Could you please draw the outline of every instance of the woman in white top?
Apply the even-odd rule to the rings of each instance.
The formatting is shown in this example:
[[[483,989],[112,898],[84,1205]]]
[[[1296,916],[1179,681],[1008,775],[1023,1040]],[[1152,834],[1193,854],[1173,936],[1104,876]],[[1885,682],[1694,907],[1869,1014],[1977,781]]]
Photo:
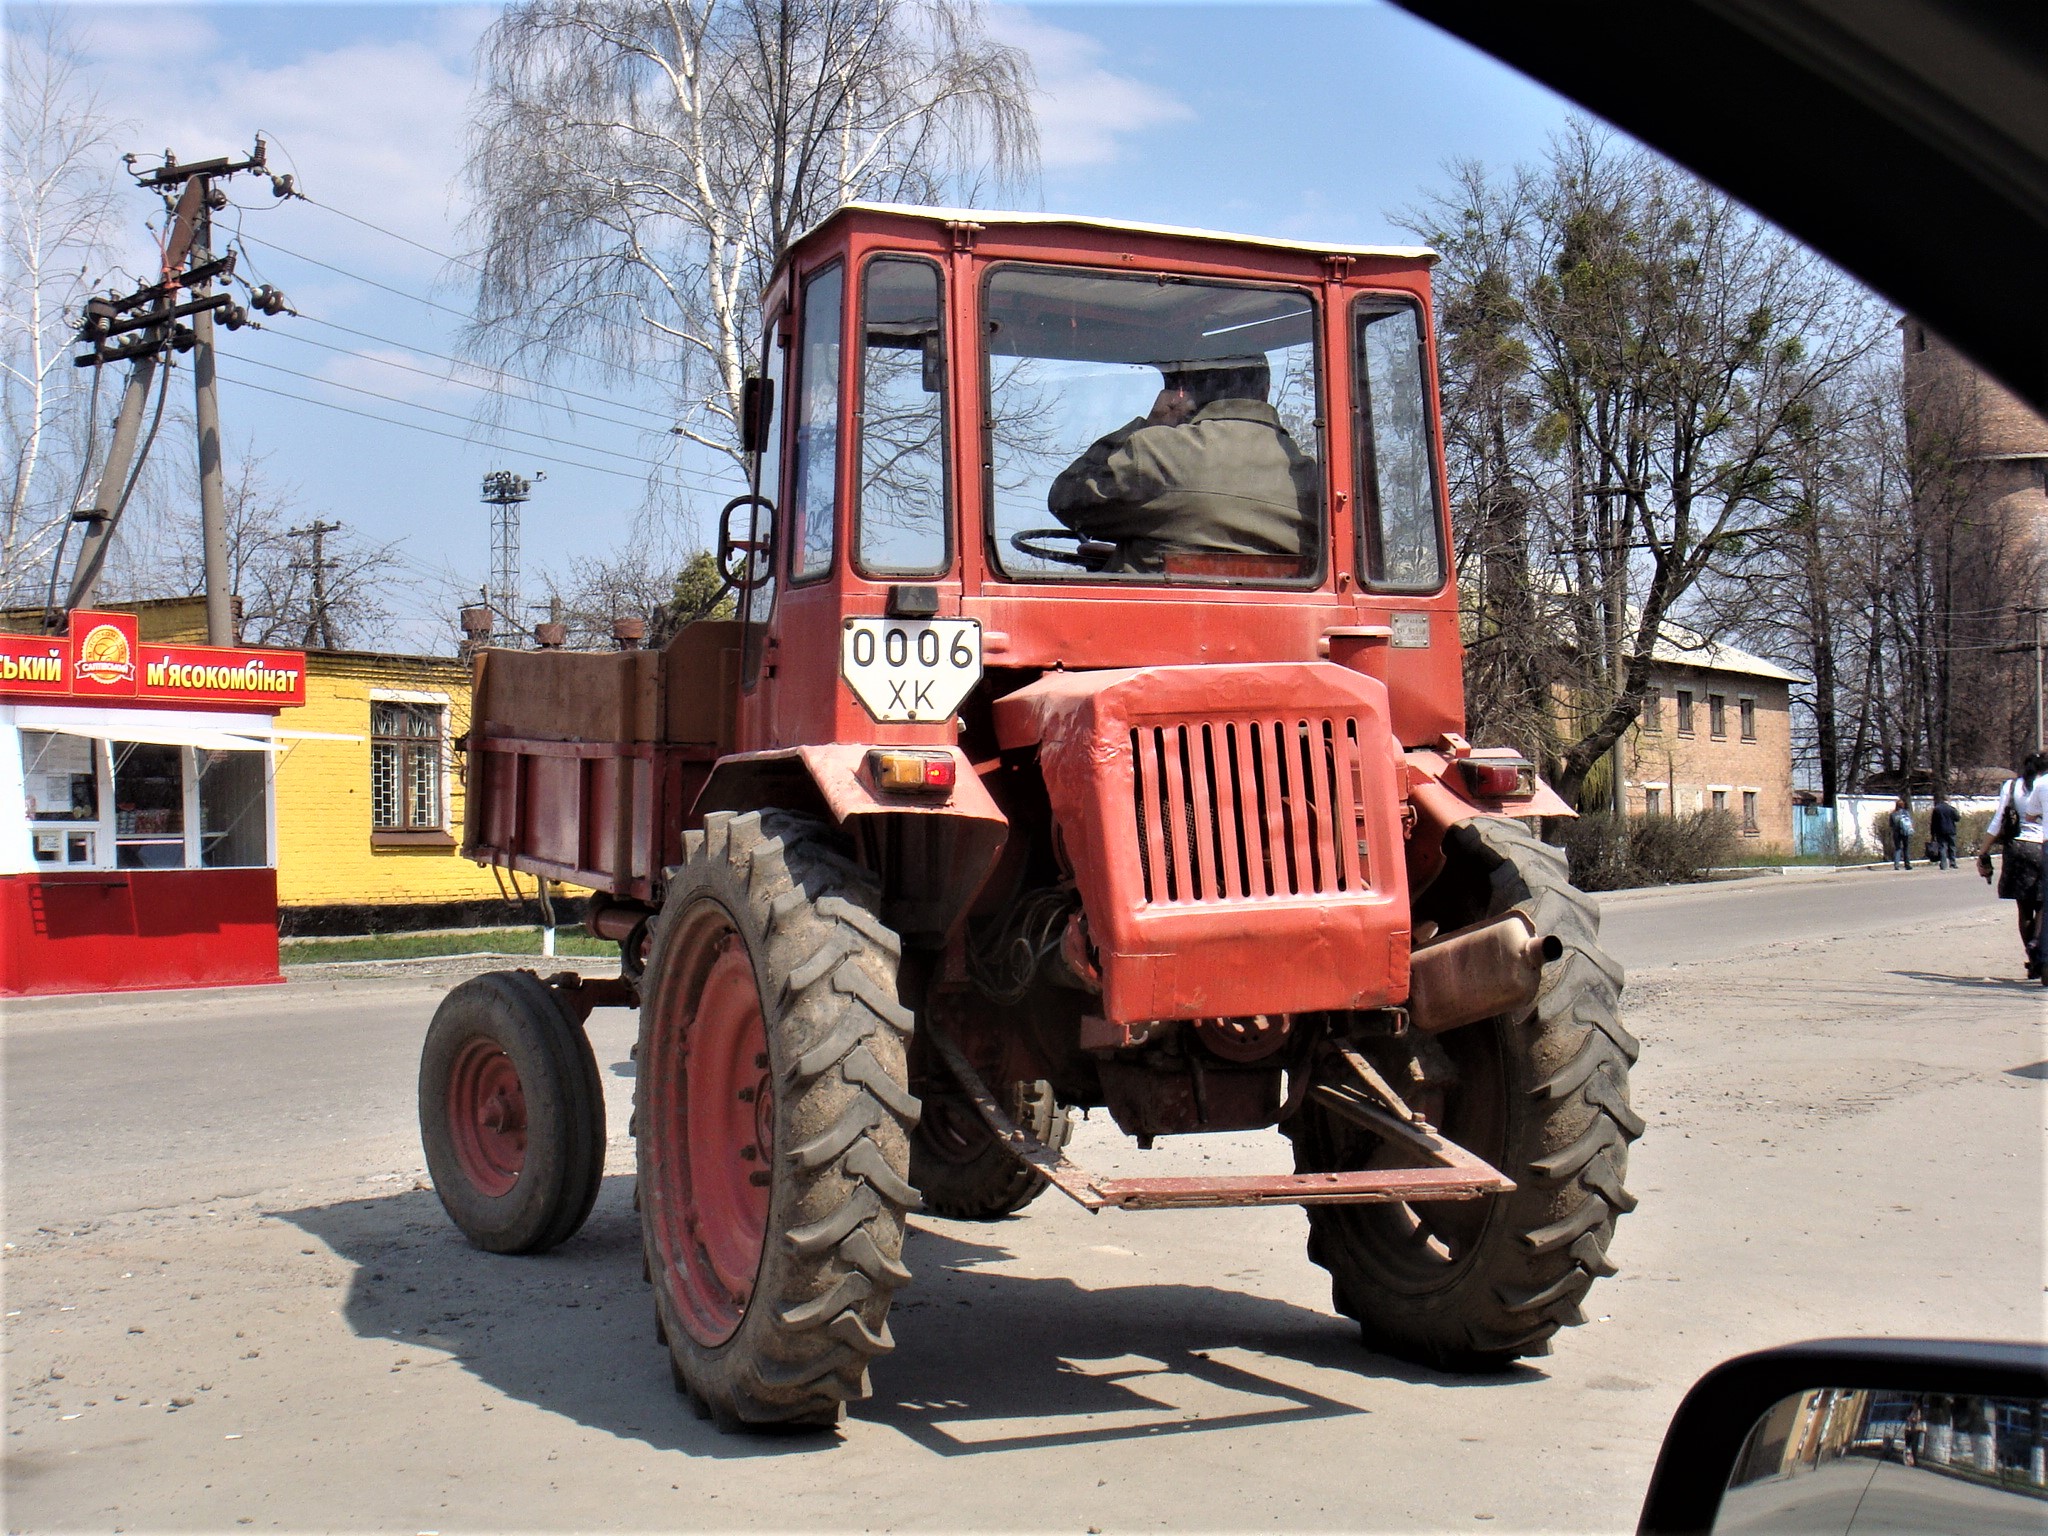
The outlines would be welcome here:
[[[2048,827],[2048,758],[2037,751],[2022,762],[2020,776],[2004,783],[1988,827],[1995,834],[2010,807],[2019,815],[2019,828],[2007,841],[1996,893],[2003,899],[2016,901],[2020,937],[2026,953],[2027,976],[2048,982],[2042,966],[2043,875],[2044,827]],[[1978,853],[1979,872],[1990,878],[1990,841]]]

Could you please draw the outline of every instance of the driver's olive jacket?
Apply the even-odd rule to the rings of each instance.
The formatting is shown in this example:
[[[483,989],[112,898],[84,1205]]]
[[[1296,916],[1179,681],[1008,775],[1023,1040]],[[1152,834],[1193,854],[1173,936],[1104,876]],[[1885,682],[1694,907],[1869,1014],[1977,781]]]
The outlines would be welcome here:
[[[1131,551],[1196,550],[1300,556],[1306,553],[1320,487],[1318,465],[1300,450],[1270,403],[1249,400],[1219,400],[1202,407],[1183,425],[1154,425],[1138,418],[1098,440],[1054,481],[1048,495],[1048,508],[1069,528],[1087,538],[1117,544]]]

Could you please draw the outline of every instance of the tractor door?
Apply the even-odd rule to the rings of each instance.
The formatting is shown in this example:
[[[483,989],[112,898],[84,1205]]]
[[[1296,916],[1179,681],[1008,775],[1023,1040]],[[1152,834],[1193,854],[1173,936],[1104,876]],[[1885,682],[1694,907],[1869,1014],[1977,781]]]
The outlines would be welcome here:
[[[751,590],[741,736],[742,751],[844,740],[845,708],[838,674],[849,588],[942,578],[954,560],[946,460],[946,346],[941,268],[930,256],[878,250],[861,261],[834,258],[800,275],[793,285],[794,316],[771,324],[771,369],[779,358],[780,420],[763,461],[761,487],[777,508],[771,579]]]
[[[795,285],[795,315],[772,317],[768,330],[769,366],[778,370],[776,415],[762,467],[761,492],[775,503],[773,547],[767,554],[768,576],[749,591],[738,744],[742,752],[794,744],[820,671],[828,682],[833,674],[817,658],[836,657],[835,595],[829,580],[835,555],[842,411],[840,369],[844,323],[845,263],[836,260],[803,275]]]

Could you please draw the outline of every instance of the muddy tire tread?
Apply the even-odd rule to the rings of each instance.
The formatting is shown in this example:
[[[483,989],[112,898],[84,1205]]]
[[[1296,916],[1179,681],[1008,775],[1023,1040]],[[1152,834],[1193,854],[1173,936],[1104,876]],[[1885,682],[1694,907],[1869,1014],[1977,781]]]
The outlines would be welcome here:
[[[685,863],[673,872],[662,923],[703,893],[726,904],[754,959],[777,1088],[775,1168],[767,1244],[750,1306],[732,1340],[708,1350],[691,1339],[659,1284],[655,1291],[678,1380],[724,1428],[821,1425],[837,1422],[843,1402],[867,1395],[869,1362],[892,1347],[886,1320],[893,1292],[910,1278],[901,1260],[910,1132],[919,1106],[907,1090],[906,1052],[913,1016],[894,1000],[900,944],[878,915],[879,896],[868,874],[833,847],[831,830],[801,815],[772,811],[712,814],[701,833],[686,836]],[[671,958],[658,925],[650,970]],[[644,1187],[653,1150],[643,1137],[639,1151]],[[647,1072],[649,1021],[643,1013],[641,1071]],[[660,1265],[650,1233],[647,1243],[650,1270]]]

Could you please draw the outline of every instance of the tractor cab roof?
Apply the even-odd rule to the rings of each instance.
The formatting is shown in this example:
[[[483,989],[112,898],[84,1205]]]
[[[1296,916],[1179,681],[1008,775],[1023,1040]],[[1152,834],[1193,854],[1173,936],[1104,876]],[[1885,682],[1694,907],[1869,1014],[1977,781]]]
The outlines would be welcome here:
[[[1335,243],[1293,240],[1091,216],[926,206],[856,201],[842,204],[791,243],[792,252],[813,240],[844,219],[875,215],[912,220],[939,229],[961,225],[1018,229],[1069,229],[1130,234],[1155,239],[1204,242],[1316,256],[1344,256],[1375,260],[1433,264],[1438,259],[1435,250],[1424,246]]]

